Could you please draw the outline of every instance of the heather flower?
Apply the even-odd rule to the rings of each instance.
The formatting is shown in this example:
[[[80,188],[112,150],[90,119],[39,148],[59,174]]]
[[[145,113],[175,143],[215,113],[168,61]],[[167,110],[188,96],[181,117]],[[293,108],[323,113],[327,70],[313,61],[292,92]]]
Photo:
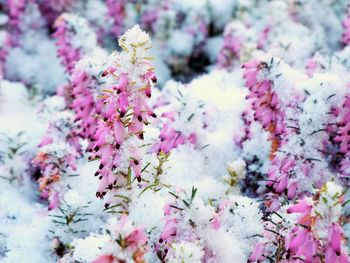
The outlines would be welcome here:
[[[60,198],[60,189],[59,182],[62,176],[66,175],[70,168],[70,171],[77,169],[77,159],[80,155],[79,151],[80,149],[80,145],[74,132],[72,134],[72,129],[73,117],[71,113],[66,111],[62,111],[57,114],[48,127],[46,135],[43,137],[38,146],[38,152],[32,161],[35,166],[41,170],[41,177],[38,179],[40,195],[43,199],[49,200],[49,210],[53,209],[58,206]]]
[[[350,262],[345,245],[342,224],[343,216],[342,218],[343,189],[331,181],[322,187],[315,196],[313,200],[308,198],[301,200],[296,204],[288,208],[287,212],[299,214],[296,225],[291,229],[288,237],[286,237],[286,247],[290,254],[290,259],[294,262],[301,258],[306,262]]]
[[[62,63],[65,67],[67,72],[71,75],[76,63],[85,55],[93,53],[98,48],[96,35],[91,29],[86,19],[77,15],[69,13],[64,13],[56,19],[54,25],[55,31],[53,35],[56,40],[57,51]]]
[[[225,27],[224,38],[224,42],[218,55],[217,59],[217,63],[220,69],[221,68],[225,68],[229,69],[233,67],[235,61],[240,61],[243,43],[245,39],[240,35],[242,28],[239,27],[240,25],[233,24],[229,24],[229,25]],[[235,26],[239,28],[236,29]]]
[[[73,71],[71,77],[71,93],[72,100],[70,104],[70,108],[74,111],[75,115],[75,120],[74,120],[77,124],[77,128],[76,133],[82,138],[86,139],[92,137],[96,130],[97,126],[97,120],[95,116],[100,110],[103,105],[98,104],[97,99],[95,93],[96,93],[95,89],[97,85],[96,81],[92,75],[88,72],[82,68],[76,67]]]
[[[250,245],[244,248],[239,246],[238,239],[245,240],[249,243],[255,240],[254,235],[261,232],[260,225],[260,218],[258,214],[258,206],[252,202],[249,198],[245,198],[236,196],[231,196],[217,207],[204,203],[201,199],[196,196],[197,189],[192,188],[191,196],[179,188],[177,191],[170,192],[172,196],[164,207],[164,215],[163,228],[160,236],[159,243],[156,247],[158,258],[166,262],[172,262],[172,260],[192,255],[193,259],[200,257],[200,262],[230,262],[234,257],[239,261],[246,261],[251,250]],[[191,243],[195,245],[190,250],[178,251],[177,248],[182,243]],[[253,225],[258,227],[248,227],[243,231],[242,224],[251,226],[252,221],[254,221]],[[227,251],[227,246],[234,246],[236,249]]]
[[[107,0],[106,3],[108,10],[108,15],[112,22],[113,23],[111,32],[117,37],[119,37],[123,30],[123,25],[126,14],[125,5],[126,7],[127,1],[123,0]]]
[[[311,58],[307,61],[306,68],[306,73],[310,78],[314,73],[314,72],[318,65],[317,61],[313,58]]]
[[[39,7],[42,14],[45,18],[49,26],[50,25],[51,26],[60,14],[71,11],[74,7],[75,1],[73,0],[48,0],[44,1],[40,1],[39,3]]]
[[[134,226],[131,222],[126,215],[122,215],[118,221],[114,218],[110,220],[107,228],[110,238],[100,249],[102,254],[96,258],[93,262],[97,263],[116,262],[123,262],[123,261],[139,263],[145,262],[144,255],[149,249],[147,244],[148,240],[147,236],[142,226]]]
[[[254,113],[254,119],[260,122],[263,128],[270,133],[270,139],[272,142],[270,155],[271,159],[278,148],[280,144],[280,136],[284,131],[284,114],[279,103],[278,97],[277,93],[273,89],[273,82],[263,76],[269,69],[267,64],[264,62],[260,62],[256,60],[251,60],[251,61],[243,65],[244,70],[243,77],[245,80],[245,85],[249,90],[250,92],[247,97],[251,102],[251,106]]]
[[[56,44],[58,48],[57,47],[58,54],[61,58],[62,63],[66,68],[66,69],[69,73],[72,72],[73,68],[74,68],[75,64],[81,57],[79,53],[79,49],[74,47],[72,43],[71,42],[71,34],[67,19],[67,15],[63,15],[57,19],[54,26],[56,29],[55,34],[54,32],[54,37],[58,39],[57,43]]]
[[[7,1],[8,13],[9,20],[8,22],[10,34],[11,42],[12,45],[18,45],[19,43],[19,37],[21,33],[21,21],[23,18],[26,9],[27,1],[25,0],[9,0]]]
[[[336,135],[334,138],[334,142],[338,144],[339,148],[339,152],[338,156],[340,156],[340,165],[339,163],[340,168],[339,170],[342,175],[346,176],[350,174],[349,170],[350,164],[349,146],[350,138],[350,127],[349,123],[350,119],[350,113],[349,109],[350,105],[350,100],[347,95],[341,109],[340,107],[338,112],[334,112],[336,117],[338,117],[338,123],[337,128],[335,128]]]
[[[138,182],[141,182],[141,172],[142,162],[139,150],[140,143],[144,138],[143,126],[149,124],[149,118],[157,117],[148,105],[148,101],[151,96],[151,88],[156,80],[152,65],[149,63],[149,59],[147,51],[150,47],[151,43],[148,34],[142,32],[138,25],[136,26],[120,37],[119,44],[124,50],[120,53],[115,53],[110,56],[115,66],[109,66],[104,70],[102,74],[107,81],[114,82],[104,89],[101,95],[96,103],[102,105],[101,112],[97,113],[98,120],[95,134],[91,135],[89,149],[93,152],[89,159],[100,159],[99,169],[95,175],[99,177],[101,181],[96,195],[101,198],[117,184],[125,185],[125,180],[130,187],[131,181],[131,170]]]

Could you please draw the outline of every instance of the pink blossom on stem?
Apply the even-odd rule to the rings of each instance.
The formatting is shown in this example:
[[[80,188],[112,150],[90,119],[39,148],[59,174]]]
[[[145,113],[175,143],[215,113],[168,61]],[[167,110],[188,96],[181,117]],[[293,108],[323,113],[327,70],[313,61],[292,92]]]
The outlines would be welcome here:
[[[78,124],[76,133],[82,138],[86,139],[91,138],[96,131],[97,125],[97,121],[94,116],[99,112],[102,105],[98,104],[94,91],[95,86],[97,85],[96,82],[91,75],[82,69],[78,68],[75,68],[72,73],[71,78],[71,93],[72,99],[70,107],[75,113],[75,121]]]
[[[10,44],[15,46],[19,44],[19,37],[21,33],[21,29],[20,27],[21,21],[25,12],[26,6],[29,1],[30,3],[30,0],[7,0],[7,4],[9,20],[8,22],[10,35],[11,42],[12,43]]]
[[[244,39],[239,33],[241,33],[242,32],[237,32],[234,27],[234,24],[229,24],[225,27],[224,36],[224,42],[217,57],[217,64],[219,68],[223,68],[230,69],[234,66],[235,62],[236,61],[240,61],[241,57],[241,55]]]
[[[273,91],[273,81],[264,78],[263,73],[268,71],[268,65],[264,62],[260,62],[256,60],[251,60],[251,61],[243,65],[244,70],[243,77],[245,80],[245,84],[250,92],[247,97],[251,102],[251,106],[254,113],[254,119],[260,122],[263,128],[270,133],[270,139],[272,142],[270,157],[271,159],[273,157],[280,144],[280,136],[284,131],[284,114],[280,107],[278,97],[275,91]]]
[[[112,20],[113,21],[112,32],[116,37],[119,37],[122,32],[123,28],[123,23],[126,15],[125,12],[125,6],[128,2],[124,0],[107,0],[106,3],[108,10],[108,15]]]
[[[329,181],[315,196],[314,200],[306,199],[301,200],[296,204],[287,209],[287,213],[296,213],[300,214],[295,225],[291,230],[289,234],[286,238],[286,249],[288,249],[291,258],[295,263],[298,258],[302,258],[306,262],[324,262],[328,263],[335,262],[350,262],[350,260],[343,246],[344,242],[344,236],[341,224],[343,218],[341,213],[341,209],[343,201],[342,194],[342,188]],[[328,232],[327,236],[322,235],[323,232]]]
[[[80,50],[73,45],[72,41],[72,37],[74,33],[71,31],[72,29],[69,23],[69,14],[64,14],[57,18],[54,24],[55,31],[53,35],[57,40],[56,43],[58,55],[61,59],[62,64],[65,66],[68,73],[72,73],[73,70],[76,63],[81,57]]]
[[[77,141],[77,136],[74,130],[74,125],[72,125],[73,117],[69,111],[61,111],[54,116],[48,127],[47,131],[38,146],[38,152],[32,162],[41,171],[41,175],[38,180],[40,196],[44,199],[49,200],[49,210],[53,209],[58,206],[60,198],[60,188],[59,184],[61,177],[68,173],[69,170],[76,170],[77,166],[76,162],[78,157],[81,155],[79,141]]]
[[[141,263],[145,262],[144,255],[149,249],[148,244],[148,238],[146,234],[143,226],[135,226],[129,219],[126,215],[122,215],[119,221],[114,218],[109,221],[108,230],[110,234],[110,238],[101,248],[101,254],[92,262],[97,263],[107,263],[122,262],[126,259],[131,262],[137,263]]]
[[[116,184],[130,187],[131,181],[130,177],[132,172],[137,181],[141,182],[142,159],[140,154],[137,141],[142,141],[144,138],[144,125],[148,125],[150,117],[155,118],[156,116],[152,110],[148,105],[148,101],[151,96],[151,89],[156,78],[152,67],[145,55],[150,46],[150,40],[148,34],[142,32],[138,26],[136,26],[128,31],[119,39],[119,44],[123,49],[122,53],[112,54],[113,58],[118,66],[109,66],[103,71],[102,76],[113,84],[108,85],[102,92],[96,103],[102,106],[98,113],[96,111],[97,121],[96,132],[91,135],[90,141],[88,149],[91,153],[90,160],[99,159],[100,161],[99,169],[95,174],[101,181],[96,196],[103,198]],[[111,202],[107,197],[107,206]],[[121,166],[121,163],[128,164],[127,166]]]

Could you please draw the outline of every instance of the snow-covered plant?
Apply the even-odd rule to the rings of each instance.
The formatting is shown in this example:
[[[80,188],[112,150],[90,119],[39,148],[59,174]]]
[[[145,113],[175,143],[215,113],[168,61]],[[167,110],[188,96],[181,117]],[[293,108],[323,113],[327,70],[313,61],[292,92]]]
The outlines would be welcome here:
[[[173,149],[185,144],[191,144],[197,147],[198,141],[198,137],[202,132],[201,130],[206,128],[206,111],[207,109],[204,103],[189,96],[190,88],[173,82],[168,82],[166,86],[163,89],[163,93],[157,97],[157,100],[153,107],[159,117],[159,121],[160,131],[159,138],[154,146],[154,151],[156,152],[163,151],[164,153],[168,153]]]
[[[347,240],[344,235],[344,231],[343,227],[346,223],[346,219],[344,207],[347,202],[345,199],[345,193],[342,187],[332,182],[328,182],[320,189],[315,189],[313,197],[305,197],[297,201],[294,205],[289,205],[288,209],[283,208],[282,213],[278,212],[273,213],[267,217],[264,223],[264,234],[256,245],[255,243],[255,248],[249,259],[252,262],[261,262],[267,259],[271,260],[275,259],[279,261],[298,262],[349,262],[348,253]]]
[[[76,63],[86,54],[92,53],[92,51],[96,48],[97,44],[97,40],[96,35],[89,27],[88,21],[84,18],[74,14],[69,13],[65,13],[56,19],[54,26],[56,31],[53,36],[57,39],[56,43],[57,47],[57,51],[62,63],[66,67],[67,72],[71,74],[73,70]]]
[[[223,201],[221,205],[216,209],[214,205],[206,204],[200,198],[196,197],[197,189],[193,188],[190,196],[183,191],[170,192],[173,200],[169,201],[164,208],[164,223],[163,230],[160,236],[159,243],[156,247],[159,259],[166,262],[177,262],[184,258],[191,262],[231,262],[232,258],[242,261],[246,260],[251,252],[250,247],[247,243],[253,242],[256,236],[262,233],[258,205],[248,198],[243,198],[236,196],[230,196],[229,200]],[[223,245],[224,243],[236,248],[232,250],[226,250]],[[187,249],[180,249],[186,243],[194,244]],[[243,225],[250,225],[250,227],[243,230]]]
[[[26,154],[27,150],[25,148],[26,145],[24,132],[20,132],[14,135],[0,134],[0,143],[1,147],[0,154],[0,179],[7,180],[12,183],[13,181],[17,181],[17,183],[22,184],[23,176],[25,172],[28,168],[26,164]],[[21,165],[17,164],[20,163]]]
[[[288,208],[287,213],[298,213],[299,215],[297,222],[292,228],[286,239],[285,247],[288,252],[288,259],[292,262],[298,262],[298,260],[303,260],[306,262],[350,262],[348,255],[349,251],[344,238],[344,231],[342,227],[344,218],[342,216],[342,207],[344,203],[344,191],[342,187],[330,181],[322,187],[315,195],[313,199],[307,198],[298,201],[298,203]]]
[[[349,114],[350,100],[347,95],[341,108],[334,108],[333,112],[335,116],[338,120],[336,127],[329,127],[330,139],[332,143],[338,146],[336,151],[332,152],[333,165],[338,165],[337,170],[345,177],[349,175],[350,158],[349,144],[350,139],[349,130],[350,130],[349,123]]]
[[[147,262],[243,263],[247,262],[320,263],[350,263],[350,210],[348,206],[350,165],[349,108],[350,29],[348,0],[197,0],[131,0],[0,0],[0,82],[0,262],[92,262],[96,263]],[[118,50],[108,56],[109,50]]]
[[[264,129],[270,133],[270,139],[272,142],[270,156],[273,157],[275,152],[278,148],[280,143],[280,136],[284,131],[284,113],[280,107],[279,101],[277,93],[273,89],[274,82],[265,77],[269,67],[267,63],[253,60],[243,65],[245,70],[243,74],[246,86],[250,92],[247,97],[251,102],[251,106],[254,113],[254,120],[259,121]]]
[[[325,73],[308,78],[304,75],[287,67],[284,63],[273,57],[268,63],[255,61],[245,64],[244,78],[251,91],[247,98],[251,100],[254,113],[255,121],[260,122],[262,126],[269,134],[272,141],[270,155],[271,162],[268,166],[268,176],[266,185],[269,189],[266,205],[272,210],[279,209],[280,204],[283,200],[276,202],[278,196],[285,195],[289,199],[293,199],[301,193],[311,193],[313,184],[318,188],[331,179],[333,168],[329,169],[328,162],[331,153],[322,149],[324,145],[329,145],[329,127],[333,127],[332,109],[338,106],[344,91],[344,81]],[[322,105],[325,117],[319,117],[320,109],[313,105]],[[298,178],[307,178],[301,185]],[[285,86],[289,87],[287,94],[283,90]],[[321,150],[318,145],[322,145]]]
[[[96,131],[90,141],[89,148],[93,150],[90,160],[98,159],[100,163],[99,168],[95,175],[99,177],[101,181],[96,194],[97,197],[104,197],[108,191],[112,191],[111,195],[108,199],[113,198],[113,192],[122,187],[130,187],[134,177],[141,183],[142,157],[139,152],[144,138],[143,126],[149,124],[149,117],[157,117],[147,103],[151,95],[151,90],[156,79],[148,52],[151,46],[151,42],[148,34],[142,32],[139,26],[135,26],[124,34],[119,40],[119,45],[124,49],[119,53],[113,53],[111,56],[112,64],[106,68],[102,74],[109,85],[102,88],[99,97],[99,101],[103,106],[100,113],[97,114],[98,122]],[[107,199],[107,203],[112,202]]]
[[[59,203],[61,187],[59,184],[62,176],[67,176],[74,173],[71,172],[77,168],[76,161],[79,155],[80,148],[78,138],[72,131],[73,117],[72,113],[67,111],[61,111],[54,116],[54,120],[50,124],[48,128],[47,133],[42,139],[38,147],[39,147],[38,152],[33,160],[33,164],[40,169],[41,175],[38,181],[40,194],[41,198],[49,200],[49,209],[55,209]]]
[[[245,24],[235,21],[228,24],[225,28],[223,37],[224,37],[222,45],[219,53],[217,57],[217,64],[219,68],[224,68],[228,70],[231,70],[243,60],[246,60],[246,54],[250,48],[253,50],[257,47],[249,42],[254,42],[255,39],[250,36],[252,31]]]
[[[79,260],[84,259],[94,263],[105,263],[128,262],[141,263],[146,262],[144,256],[149,249],[148,244],[148,239],[143,226],[136,226],[126,215],[122,215],[119,220],[112,218],[108,221],[108,224],[105,230],[106,234],[89,237],[83,240],[77,240],[72,244],[75,244],[77,249],[70,258],[68,256],[66,261],[64,257],[60,262],[71,262],[68,260]],[[87,258],[88,251],[85,251],[84,242],[87,246],[90,238],[93,243],[89,246],[99,244],[99,247],[93,249],[94,253]]]
[[[71,243],[72,235],[76,238],[84,235],[86,231],[85,228],[92,216],[91,209],[89,209],[90,202],[84,203],[83,197],[73,190],[69,190],[60,201],[60,203],[54,211],[50,216],[52,219],[52,229],[49,230],[50,234],[53,238],[52,239],[52,247],[56,254],[61,257],[72,249]]]

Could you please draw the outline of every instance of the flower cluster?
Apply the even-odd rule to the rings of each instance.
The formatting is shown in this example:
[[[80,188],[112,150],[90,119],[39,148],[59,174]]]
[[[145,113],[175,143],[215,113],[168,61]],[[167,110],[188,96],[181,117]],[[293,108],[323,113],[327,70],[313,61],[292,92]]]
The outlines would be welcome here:
[[[270,156],[273,157],[280,144],[280,136],[284,131],[284,114],[280,106],[277,93],[273,89],[273,82],[266,77],[269,67],[267,63],[253,60],[243,65],[244,69],[243,77],[244,77],[246,86],[250,92],[246,99],[251,99],[251,106],[254,113],[254,120],[259,121],[264,129],[270,133],[270,139],[272,142]]]
[[[64,111],[57,112],[50,124],[45,135],[42,139],[38,146],[38,152],[32,161],[35,167],[39,168],[42,175],[38,178],[39,188],[41,198],[49,200],[49,209],[53,209],[57,207],[60,199],[60,186],[58,183],[63,175],[67,175],[77,168],[76,160],[80,154],[79,152],[80,148],[78,137],[74,133],[73,114],[70,112],[62,110]]]
[[[131,262],[140,263],[144,262],[144,255],[149,249],[147,245],[148,239],[143,226],[134,226],[127,216],[122,215],[120,221],[114,220],[110,220],[107,231],[110,236],[110,240],[106,241],[101,248],[100,254],[92,263],[104,263],[127,262]]]
[[[156,247],[159,259],[166,262],[180,262],[180,258],[184,258],[191,262],[229,262],[234,258],[241,262],[250,252],[250,248],[241,245],[237,240],[246,240],[247,243],[252,243],[262,231],[259,225],[254,228],[249,228],[243,231],[243,224],[253,224],[260,220],[257,204],[248,198],[244,198],[236,196],[230,196],[228,200],[223,201],[217,208],[209,204],[205,205],[201,199],[196,196],[197,189],[193,188],[190,196],[181,190],[177,192],[172,192],[172,200],[167,203],[164,208],[164,224],[162,232],[160,236],[159,243]],[[225,243],[236,248],[233,250],[227,251],[218,249]],[[192,244],[191,254],[186,249],[180,250],[177,248],[189,243]],[[256,217],[251,217],[253,213]]]
[[[335,153],[340,160],[340,168],[339,170],[342,175],[347,176],[349,175],[350,159],[349,143],[350,139],[350,127],[349,123],[350,117],[350,113],[349,109],[350,105],[350,101],[349,97],[346,97],[344,102],[342,106],[342,110],[339,109],[334,111],[338,116],[338,123],[336,133],[337,134],[334,138],[334,142],[339,144],[339,152]]]
[[[119,37],[122,32],[125,17],[125,13],[126,1],[124,0],[107,0],[106,3],[108,10],[108,15],[112,20],[113,21],[112,30],[111,30],[114,35],[114,36]]]
[[[65,67],[67,72],[71,75],[76,63],[85,55],[93,52],[97,45],[97,39],[96,35],[90,28],[87,20],[84,18],[74,14],[68,13],[64,13],[56,19],[54,25],[55,31],[53,35],[56,39],[57,51],[62,63]]]
[[[75,114],[75,122],[77,123],[76,128],[77,128],[76,132],[80,137],[85,139],[92,138],[96,130],[97,124],[97,120],[95,116],[100,113],[100,109],[102,105],[97,104],[96,100],[95,91],[94,89],[97,85],[96,81],[91,74],[82,68],[76,67],[72,74],[71,78],[72,94],[72,101],[70,107]]]
[[[144,262],[237,263],[252,262],[319,263],[349,263],[350,215],[347,189],[349,185],[350,157],[349,151],[350,129],[349,69],[350,65],[349,12],[345,0],[296,1],[292,0],[222,1],[153,0],[145,1],[0,0],[0,62],[5,68],[0,85],[0,208],[0,261],[23,262],[23,255],[32,254],[32,262],[92,262],[97,263]]]
[[[286,211],[282,213],[273,213],[264,224],[264,235],[259,242],[255,243],[255,248],[250,257],[250,262],[258,262],[267,259],[275,258],[280,261],[297,262],[349,262],[348,250],[343,227],[345,218],[344,217],[343,207],[345,203],[343,188],[333,182],[329,182],[320,189],[316,190],[313,197],[306,197],[297,201],[296,204],[290,205]],[[296,218],[294,214],[298,215]]]
[[[11,43],[15,45],[18,45],[18,37],[21,33],[21,21],[25,12],[26,8],[27,2],[26,0],[9,0],[8,3],[8,14],[9,20],[8,22],[11,33]]]
[[[242,52],[243,44],[247,41],[242,33],[249,29],[243,25],[239,23],[230,23],[225,27],[224,36],[224,41],[220,51],[217,58],[217,63],[219,68],[223,68],[230,69],[234,68],[234,63],[235,63],[241,60],[243,51]]]
[[[89,159],[99,159],[100,163],[99,168],[95,175],[99,177],[101,181],[96,195],[102,197],[117,184],[123,183],[128,176],[127,184],[131,184],[131,169],[133,170],[134,176],[141,183],[141,171],[142,163],[139,151],[140,144],[138,141],[143,140],[144,136],[143,126],[149,124],[149,117],[157,117],[148,104],[148,100],[151,96],[151,91],[153,84],[156,80],[152,65],[149,63],[149,59],[147,51],[150,47],[151,43],[148,35],[140,30],[139,26],[136,26],[125,33],[119,40],[119,44],[124,50],[120,53],[115,53],[110,56],[114,63],[103,71],[102,75],[109,84],[106,88],[101,89],[101,95],[98,102],[103,106],[101,113],[97,115],[98,121],[96,131],[90,140],[89,147],[93,152]]]
[[[345,244],[342,217],[342,205],[344,202],[344,193],[342,187],[331,182],[329,182],[322,187],[315,195],[313,200],[306,198],[298,201],[297,204],[293,205],[287,209],[287,213],[295,213],[299,214],[296,224],[292,228],[286,239],[285,246],[289,257],[293,262],[302,259],[306,262],[349,262],[348,252]]]

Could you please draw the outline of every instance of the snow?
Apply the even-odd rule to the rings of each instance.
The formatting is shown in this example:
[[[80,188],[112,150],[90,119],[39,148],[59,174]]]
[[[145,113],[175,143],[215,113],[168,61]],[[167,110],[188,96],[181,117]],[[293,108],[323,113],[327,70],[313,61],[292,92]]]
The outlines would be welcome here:
[[[346,99],[349,95],[350,47],[339,44],[344,30],[342,23],[347,15],[345,0],[299,1],[192,0],[110,1],[119,6],[122,35],[117,42],[107,1],[66,1],[60,1],[60,10],[50,7],[54,1],[31,1],[18,11],[11,3],[0,3],[0,197],[0,262],[44,263],[101,262],[109,260],[128,262],[244,263],[248,261],[257,243],[265,248],[263,256],[276,257],[277,244],[284,247],[278,261],[287,261],[287,248],[301,217],[308,212],[289,213],[289,207],[304,201],[312,205],[310,216],[315,224],[308,229],[318,243],[315,252],[324,262],[331,226],[337,225],[341,230],[338,236],[342,253],[349,255],[350,215],[348,186],[349,149],[340,150],[339,136],[347,143],[349,114]],[[67,48],[77,48],[82,56],[74,62],[75,68],[92,77],[86,86],[92,98],[91,104],[81,106],[74,92],[84,88],[79,81],[72,86],[72,74],[65,71],[57,50],[57,42],[52,35],[53,20],[66,19],[71,39]],[[95,108],[85,118],[94,118],[103,127],[112,128],[105,138],[100,130],[84,137],[79,131],[82,120],[77,118],[75,109],[84,111],[86,106]],[[270,85],[263,95],[270,99],[254,106],[254,92],[248,85],[251,80],[264,81]],[[266,128],[257,118],[258,111],[274,120],[276,110],[283,116],[282,131],[278,133],[274,122]],[[227,50],[229,66],[220,66],[220,53],[229,48],[228,35],[240,43],[239,54],[232,54]],[[168,132],[173,136],[167,140],[179,141],[169,149],[158,151],[157,145],[167,141],[163,136]],[[45,171],[35,163],[38,158],[49,163],[47,182],[39,183]],[[121,144],[115,145],[116,135],[114,125],[118,122],[126,133]],[[103,118],[109,102],[115,119]],[[142,141],[130,130],[141,124]],[[104,156],[96,156],[100,148],[113,146]],[[247,70],[252,60],[256,70],[256,76]],[[108,165],[100,167],[101,157],[108,160]],[[124,102],[127,106],[125,115],[119,110]],[[294,160],[292,167],[286,167],[288,157]],[[134,177],[138,168],[142,169],[140,177]],[[96,148],[96,138],[104,143]],[[102,176],[102,170],[109,173],[107,177]],[[292,196],[294,182],[298,186]],[[48,204],[56,199],[56,207]]]

